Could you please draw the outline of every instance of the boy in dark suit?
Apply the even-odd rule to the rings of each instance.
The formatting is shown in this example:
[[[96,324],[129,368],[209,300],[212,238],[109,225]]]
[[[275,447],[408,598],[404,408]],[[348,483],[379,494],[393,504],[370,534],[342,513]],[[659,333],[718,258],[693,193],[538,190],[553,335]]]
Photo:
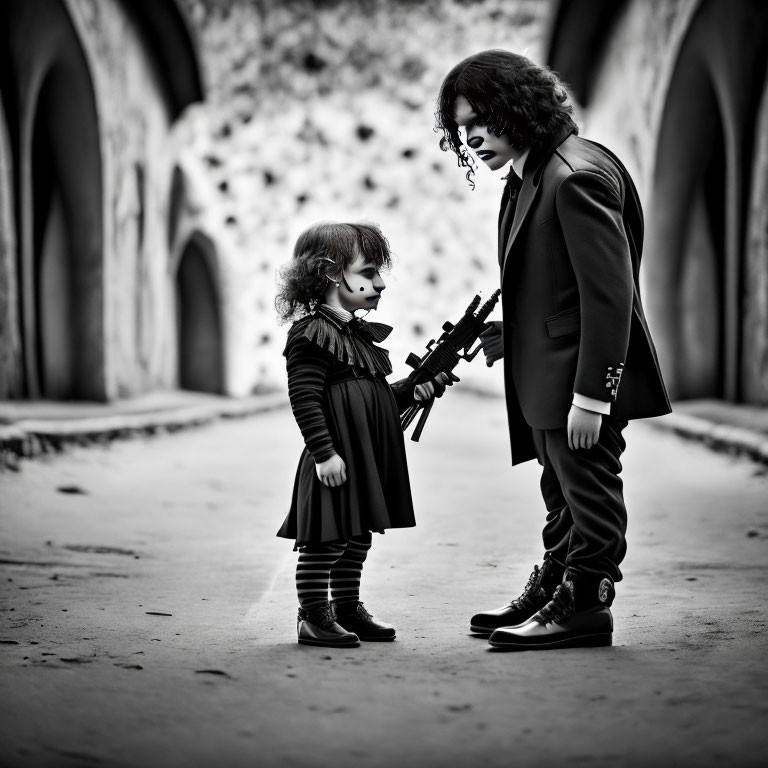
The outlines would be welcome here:
[[[620,457],[625,447],[622,431],[629,419],[668,414],[670,407],[640,300],[638,279],[643,233],[642,209],[632,181],[622,163],[604,147],[579,137],[565,89],[554,74],[523,57],[506,51],[486,51],[463,60],[443,79],[436,116],[444,149],[453,149],[471,182],[472,166],[463,142],[493,171],[512,163],[499,213],[499,261],[501,272],[503,322],[491,324],[482,337],[487,365],[503,358],[513,465],[536,457],[542,466],[541,489],[547,512],[543,533],[544,561],[535,567],[522,594],[504,607],[476,614],[470,621],[471,631],[490,635],[491,646],[510,649],[538,649],[611,644],[613,624],[610,608],[625,551],[626,511],[623,499]]]

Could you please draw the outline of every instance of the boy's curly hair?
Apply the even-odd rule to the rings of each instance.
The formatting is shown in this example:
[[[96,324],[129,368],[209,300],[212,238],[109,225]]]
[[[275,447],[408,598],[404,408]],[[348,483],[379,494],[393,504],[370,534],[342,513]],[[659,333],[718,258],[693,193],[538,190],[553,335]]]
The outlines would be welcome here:
[[[379,271],[390,268],[392,259],[389,243],[377,225],[369,222],[317,222],[300,234],[294,247],[293,258],[280,269],[280,282],[275,300],[275,307],[281,322],[297,319],[313,311],[322,300],[330,281],[339,281],[343,271],[353,263],[359,253]]]
[[[435,115],[435,130],[443,134],[439,144],[444,151],[452,150],[457,156],[459,167],[468,168],[466,176],[472,187],[474,170],[469,156],[463,146],[454,116],[454,102],[460,94],[467,99],[484,125],[497,136],[506,134],[512,146],[519,150],[529,147],[534,151],[559,129],[565,126],[578,133],[567,91],[557,76],[548,69],[540,66],[523,56],[502,50],[488,50],[468,57],[455,66],[444,78],[438,97]]]

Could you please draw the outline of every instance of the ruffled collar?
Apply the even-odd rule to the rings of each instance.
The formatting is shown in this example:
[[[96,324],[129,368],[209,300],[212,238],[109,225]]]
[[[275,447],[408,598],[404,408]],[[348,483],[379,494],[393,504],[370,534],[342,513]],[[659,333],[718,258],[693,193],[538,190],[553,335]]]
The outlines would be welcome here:
[[[344,330],[344,326],[348,326],[348,330],[359,333],[377,343],[381,342],[387,338],[393,330],[391,326],[381,323],[366,320],[357,317],[350,312],[344,309],[332,307],[323,303],[315,312],[332,322],[338,324],[340,330]]]
[[[322,304],[318,307],[323,313],[324,315],[329,316],[339,321],[340,323],[345,324],[354,319],[353,313],[340,307],[336,307],[326,304]]]
[[[288,334],[286,349],[299,338],[304,338],[316,344],[330,353],[341,362],[355,367],[362,368],[374,375],[381,374],[385,376],[392,372],[388,350],[374,345],[386,339],[392,331],[392,327],[382,323],[365,321],[341,310],[322,305],[314,313],[295,322]]]

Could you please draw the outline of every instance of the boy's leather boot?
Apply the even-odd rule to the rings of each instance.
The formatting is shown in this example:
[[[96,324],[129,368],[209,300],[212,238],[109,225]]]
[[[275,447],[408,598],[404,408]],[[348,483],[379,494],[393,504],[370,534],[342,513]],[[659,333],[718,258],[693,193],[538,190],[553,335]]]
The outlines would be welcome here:
[[[330,604],[326,601],[306,608],[299,608],[297,623],[298,640],[299,644],[334,647],[352,647],[359,646],[359,639],[357,635],[344,629],[336,623]]]
[[[362,602],[352,602],[334,603],[333,608],[338,624],[348,631],[353,632],[363,641],[390,641],[395,639],[396,631],[394,627],[387,623],[378,621],[366,610]]]
[[[518,626],[498,629],[491,634],[489,642],[492,647],[509,650],[528,649],[551,649],[584,646],[611,646],[613,625],[610,607],[615,593],[613,581],[608,576],[578,571],[568,568],[561,584],[557,587],[551,600],[528,621]]]
[[[488,635],[498,628],[517,625],[528,620],[552,598],[555,590],[562,580],[565,568],[547,553],[541,567],[535,566],[521,595],[503,607],[476,614],[471,618],[470,629],[473,633]]]

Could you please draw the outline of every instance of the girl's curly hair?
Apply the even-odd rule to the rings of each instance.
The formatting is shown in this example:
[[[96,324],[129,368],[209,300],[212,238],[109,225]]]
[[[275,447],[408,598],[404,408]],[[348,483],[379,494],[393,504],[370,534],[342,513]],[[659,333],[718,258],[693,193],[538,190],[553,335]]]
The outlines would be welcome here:
[[[275,307],[281,322],[296,319],[313,311],[322,300],[330,281],[339,281],[343,271],[353,263],[359,253],[379,271],[391,268],[392,258],[389,243],[377,225],[369,222],[346,223],[342,222],[318,222],[309,227],[297,238],[292,259],[280,269],[280,282],[275,300]]]
[[[528,147],[535,151],[561,127],[569,127],[574,133],[578,132],[568,94],[563,84],[554,73],[521,55],[502,50],[488,50],[466,58],[454,67],[445,77],[438,96],[435,117],[435,131],[443,133],[439,146],[445,151],[451,150],[457,155],[459,167],[467,168],[466,178],[474,188],[474,169],[469,156],[463,146],[454,117],[454,102],[460,94],[467,99],[484,125],[497,136],[506,134],[512,146],[519,150]]]

